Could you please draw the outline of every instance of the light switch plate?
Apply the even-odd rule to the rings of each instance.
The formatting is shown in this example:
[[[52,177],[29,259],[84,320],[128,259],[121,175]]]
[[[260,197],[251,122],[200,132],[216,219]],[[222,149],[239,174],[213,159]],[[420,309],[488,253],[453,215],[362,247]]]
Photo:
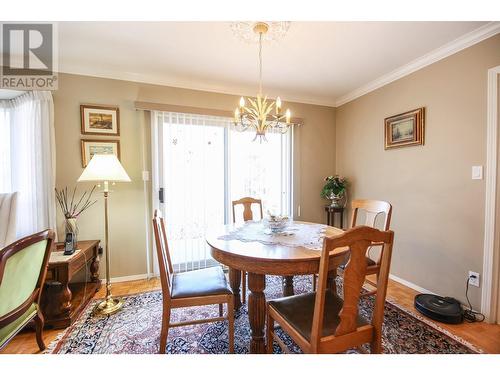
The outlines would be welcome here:
[[[483,167],[481,166],[472,166],[472,179],[478,180],[482,180],[483,178]]]
[[[149,181],[149,171],[142,171],[142,177],[143,181]]]

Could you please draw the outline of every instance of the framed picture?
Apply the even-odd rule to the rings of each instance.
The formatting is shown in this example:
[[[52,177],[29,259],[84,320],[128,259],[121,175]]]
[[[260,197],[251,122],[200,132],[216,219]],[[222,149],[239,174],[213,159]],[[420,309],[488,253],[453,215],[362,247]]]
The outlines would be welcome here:
[[[111,106],[87,105],[80,105],[81,119],[81,133],[85,135],[102,135],[119,136],[119,107]]]
[[[116,155],[119,160],[120,158],[120,144],[119,140],[81,140],[82,165],[84,169],[94,154],[112,154]]]
[[[424,107],[393,116],[389,117],[385,119],[385,149],[389,149],[398,147],[420,145],[424,145],[424,138],[425,108]]]

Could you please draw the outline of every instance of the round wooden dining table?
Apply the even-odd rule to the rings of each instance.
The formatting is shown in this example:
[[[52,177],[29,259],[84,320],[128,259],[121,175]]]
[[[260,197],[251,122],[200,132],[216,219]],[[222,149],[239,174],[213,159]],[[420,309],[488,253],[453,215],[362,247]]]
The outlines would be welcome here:
[[[283,289],[284,296],[293,295],[293,275],[318,274],[321,251],[316,249],[310,249],[300,245],[295,245],[289,241],[286,245],[275,243],[265,243],[242,239],[232,239],[230,234],[243,224],[229,224],[207,234],[206,239],[211,249],[212,258],[229,267],[229,282],[235,298],[235,309],[241,307],[240,287],[242,271],[248,272],[248,287],[249,291],[248,306],[249,321],[251,329],[250,353],[265,353],[265,336],[264,332],[266,312],[265,283],[265,275],[277,275],[284,276]],[[335,284],[336,268],[345,262],[348,256],[348,249],[337,249],[330,254],[330,264],[329,284],[332,289]],[[326,225],[325,236],[332,236],[341,234],[344,230]],[[289,225],[299,224],[317,226],[318,224],[297,221],[293,221]]]

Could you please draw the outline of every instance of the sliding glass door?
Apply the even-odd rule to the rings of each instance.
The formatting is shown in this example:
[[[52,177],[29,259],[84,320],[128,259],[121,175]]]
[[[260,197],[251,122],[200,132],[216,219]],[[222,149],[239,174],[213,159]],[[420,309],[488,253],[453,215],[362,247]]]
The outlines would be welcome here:
[[[160,209],[165,220],[169,246],[176,271],[184,271],[212,266],[216,263],[210,256],[210,250],[205,241],[205,233],[212,227],[231,222],[231,201],[246,196],[252,196],[263,200],[264,211],[268,210],[276,213],[289,214],[291,205],[291,134],[267,134],[268,142],[252,142],[254,135],[249,132],[242,133],[232,130],[231,120],[223,117],[161,112],[154,112],[152,128],[153,185],[153,207]]]
[[[277,214],[284,214],[289,215],[291,211],[291,132],[285,135],[275,132],[271,132],[266,135],[267,142],[252,141],[256,135],[253,131],[240,132],[230,129],[229,151],[230,185],[229,190],[231,201],[247,196],[262,199],[264,215],[268,211]],[[241,217],[236,210],[237,218]]]

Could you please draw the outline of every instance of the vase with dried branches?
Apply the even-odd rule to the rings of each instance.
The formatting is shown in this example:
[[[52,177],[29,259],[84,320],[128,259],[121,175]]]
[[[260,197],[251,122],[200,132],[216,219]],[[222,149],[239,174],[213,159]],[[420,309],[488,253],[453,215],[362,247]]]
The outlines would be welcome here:
[[[92,200],[92,196],[97,186],[95,186],[89,191],[84,191],[80,198],[76,197],[76,186],[70,194],[67,187],[60,190],[55,189],[55,195],[65,219],[65,234],[69,233],[73,234],[74,241],[76,244],[76,239],[78,235],[78,230],[77,219],[87,209],[97,202],[97,200]]]

